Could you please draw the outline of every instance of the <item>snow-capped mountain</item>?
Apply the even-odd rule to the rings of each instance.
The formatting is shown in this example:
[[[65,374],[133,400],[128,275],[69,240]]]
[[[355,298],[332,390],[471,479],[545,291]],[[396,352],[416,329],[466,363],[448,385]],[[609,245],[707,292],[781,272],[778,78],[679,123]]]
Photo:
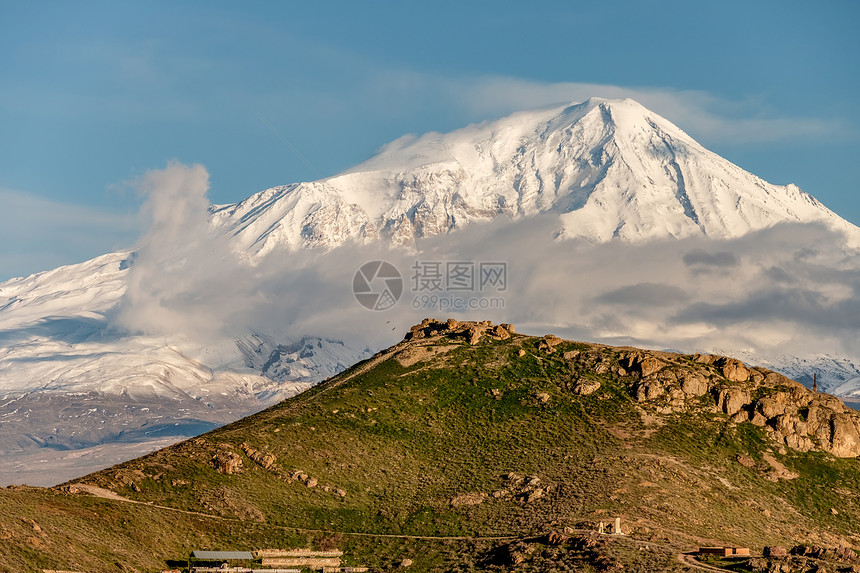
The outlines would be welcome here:
[[[337,176],[318,181],[271,188],[235,205],[213,207],[213,220],[236,239],[236,244],[254,259],[279,248],[334,247],[349,241],[366,242],[384,240],[399,245],[413,245],[415,240],[460,229],[473,222],[488,221],[499,217],[518,218],[546,212],[559,215],[558,236],[602,243],[616,238],[631,242],[661,238],[698,236],[729,238],[788,221],[820,221],[846,234],[851,245],[860,245],[860,231],[794,185],[773,186],[704,148],[679,128],[634,101],[593,98],[581,104],[519,113],[445,134],[431,133],[420,137],[406,136],[387,145],[373,158]]]
[[[557,222],[546,242],[643,244],[654,240],[697,238],[719,240],[735,238],[783,223],[819,223],[843,235],[846,246],[860,247],[860,231],[793,185],[771,185],[707,150],[673,124],[630,100],[591,99],[584,103],[524,112],[447,133],[406,136],[387,145],[373,158],[332,178],[271,188],[236,204],[210,207],[210,229],[240,255],[249,273],[267,260],[310,249],[330,253],[345,245],[384,245],[414,253],[424,239],[446,234],[455,246],[459,230],[495,220],[522,222],[539,215]],[[0,284],[0,451],[8,455],[47,446],[58,449],[98,447],[106,443],[180,437],[231,420],[305,388],[369,355],[371,349],[342,345],[336,334],[283,340],[269,332],[249,331],[222,345],[169,335],[149,335],[125,331],[113,320],[127,290],[129,274],[136,264],[133,253],[117,253]],[[832,388],[851,379],[845,369],[833,375]]]

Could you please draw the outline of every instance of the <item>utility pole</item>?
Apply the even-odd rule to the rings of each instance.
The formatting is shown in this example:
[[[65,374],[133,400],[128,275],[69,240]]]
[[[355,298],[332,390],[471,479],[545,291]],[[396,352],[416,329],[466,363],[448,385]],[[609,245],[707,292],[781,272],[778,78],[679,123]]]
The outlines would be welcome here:
[[[813,392],[817,392],[817,373],[814,373],[813,383],[813,387],[812,388]]]

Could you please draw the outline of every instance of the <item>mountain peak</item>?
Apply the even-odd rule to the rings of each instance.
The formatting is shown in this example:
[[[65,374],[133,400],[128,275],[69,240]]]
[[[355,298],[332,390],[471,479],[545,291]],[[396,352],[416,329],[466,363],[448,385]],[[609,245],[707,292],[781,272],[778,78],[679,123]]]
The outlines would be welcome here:
[[[447,233],[476,222],[549,213],[559,217],[559,236],[597,242],[620,240],[629,242],[696,236],[730,238],[785,222],[823,222],[847,235],[849,244],[860,245],[860,231],[794,186],[771,185],[704,148],[677,126],[631,99],[591,98],[583,102],[520,112],[446,133],[404,136],[384,146],[376,156],[336,176],[315,182],[289,186],[276,202],[265,192],[240,204],[219,209],[215,217],[253,258],[282,246],[331,248],[347,241],[378,241],[410,246],[422,238]]]
[[[550,108],[558,111],[557,118],[573,119],[575,121],[589,113],[596,112],[604,114],[604,118],[613,122],[617,120],[621,123],[628,121],[635,122],[655,118],[662,122],[669,122],[648,109],[637,101],[629,98],[616,99],[593,97],[581,102],[573,102],[565,106]]]
[[[582,102],[572,102],[565,107],[565,111],[575,108],[580,108],[590,110],[602,106],[606,108],[623,108],[636,109],[646,114],[651,112],[641,104],[635,100],[630,98],[607,98],[594,96]]]

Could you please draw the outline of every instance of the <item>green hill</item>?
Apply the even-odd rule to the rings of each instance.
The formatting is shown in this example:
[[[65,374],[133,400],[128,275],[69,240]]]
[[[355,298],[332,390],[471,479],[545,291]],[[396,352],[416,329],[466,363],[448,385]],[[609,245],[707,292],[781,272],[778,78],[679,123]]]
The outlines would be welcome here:
[[[185,559],[192,549],[341,548],[345,563],[385,570],[410,558],[413,571],[529,570],[540,571],[654,571],[691,570],[678,561],[678,553],[704,545],[739,545],[760,553],[764,546],[806,543],[828,548],[859,546],[860,482],[858,417],[835,398],[810,391],[780,375],[723,357],[682,355],[516,335],[509,325],[427,321],[413,328],[405,341],[300,395],[260,413],[193,439],[49,490],[25,489],[0,491],[0,571],[63,569],[102,571],[156,571]],[[598,525],[621,517],[624,536],[594,536]],[[97,486],[140,504],[87,496],[85,486]],[[735,565],[752,571],[761,562]]]

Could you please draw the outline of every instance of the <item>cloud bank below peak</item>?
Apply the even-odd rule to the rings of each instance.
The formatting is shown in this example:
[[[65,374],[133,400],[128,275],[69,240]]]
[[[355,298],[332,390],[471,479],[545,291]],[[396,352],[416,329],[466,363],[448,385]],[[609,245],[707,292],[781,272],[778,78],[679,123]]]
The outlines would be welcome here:
[[[596,245],[574,239],[554,240],[558,219],[541,214],[517,221],[499,220],[419,241],[418,251],[348,243],[329,251],[307,250],[270,253],[252,265],[229,248],[229,244],[209,235],[205,223],[206,172],[202,167],[173,164],[147,175],[147,211],[153,215],[152,227],[141,240],[138,259],[129,274],[129,288],[115,318],[125,330],[165,335],[183,334],[190,340],[206,335],[231,340],[246,331],[276,334],[296,339],[308,335],[341,340],[356,347],[380,348],[396,341],[408,327],[428,316],[513,322],[523,332],[538,334],[550,332],[576,339],[690,351],[719,349],[749,351],[765,356],[831,353],[858,357],[860,334],[860,254],[842,246],[845,238],[820,223],[783,223],[732,239],[716,240],[699,237],[632,243],[611,242]],[[419,262],[444,264],[451,261],[504,262],[507,270],[507,289],[492,293],[438,293],[436,304],[415,287],[412,274]],[[384,312],[367,311],[352,294],[353,276],[364,261],[389,260],[402,274],[406,291],[396,306]],[[439,304],[453,297],[502,298],[503,305],[461,311]]]

